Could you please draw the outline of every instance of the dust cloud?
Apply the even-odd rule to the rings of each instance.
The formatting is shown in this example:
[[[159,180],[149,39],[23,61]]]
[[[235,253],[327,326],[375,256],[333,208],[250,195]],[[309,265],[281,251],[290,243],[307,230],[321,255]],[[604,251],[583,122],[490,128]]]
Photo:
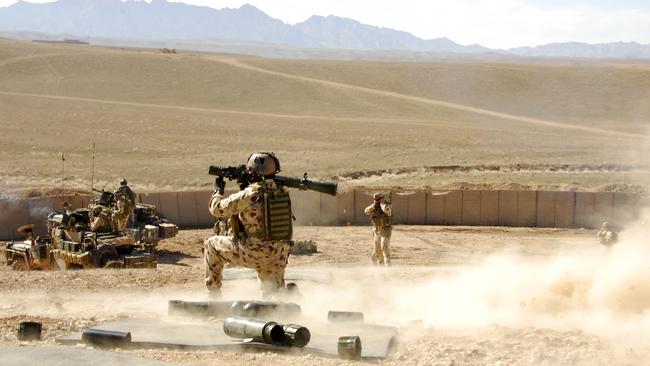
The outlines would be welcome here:
[[[303,310],[320,319],[329,310],[364,311],[368,322],[400,326],[421,322],[427,327],[443,330],[471,329],[495,325],[511,327],[535,327],[565,331],[576,330],[628,345],[635,342],[645,346],[650,340],[650,246],[647,240],[650,230],[642,219],[620,234],[618,243],[612,247],[600,246],[595,236],[593,248],[556,253],[551,257],[536,258],[530,255],[504,254],[491,256],[478,265],[446,268],[390,268],[336,269],[335,280],[331,285],[303,286]]]

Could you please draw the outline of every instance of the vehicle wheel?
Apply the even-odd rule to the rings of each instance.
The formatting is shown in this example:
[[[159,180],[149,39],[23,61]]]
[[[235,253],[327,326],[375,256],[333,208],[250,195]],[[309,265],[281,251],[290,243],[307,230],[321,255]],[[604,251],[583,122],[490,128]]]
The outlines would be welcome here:
[[[93,252],[91,256],[92,257],[92,261],[96,268],[103,268],[109,263],[113,261],[117,261],[119,258],[117,251],[114,246],[110,245],[99,245]]]
[[[15,271],[28,271],[29,269],[25,260],[24,257],[16,257],[13,262],[12,265],[12,269]]]

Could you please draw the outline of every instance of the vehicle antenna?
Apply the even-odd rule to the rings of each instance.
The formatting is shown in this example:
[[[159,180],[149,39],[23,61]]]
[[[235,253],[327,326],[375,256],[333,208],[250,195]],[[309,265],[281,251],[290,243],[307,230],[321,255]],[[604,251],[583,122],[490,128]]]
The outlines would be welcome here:
[[[95,143],[93,140],[92,151],[92,158],[91,177],[91,195],[94,190],[94,175],[95,157]]]
[[[61,196],[63,196],[65,191],[65,158],[64,153],[61,153],[62,167],[62,177]]]

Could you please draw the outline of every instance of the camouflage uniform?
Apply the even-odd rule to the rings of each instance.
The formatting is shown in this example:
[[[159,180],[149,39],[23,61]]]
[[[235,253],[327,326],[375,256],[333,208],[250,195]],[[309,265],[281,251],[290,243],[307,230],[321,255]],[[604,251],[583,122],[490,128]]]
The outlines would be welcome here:
[[[223,218],[221,219],[217,219],[213,227],[213,231],[216,235],[223,236],[227,236],[232,235],[231,224],[231,219],[227,219]]]
[[[290,246],[287,242],[265,241],[265,224],[262,188],[261,183],[253,183],[243,190],[225,198],[217,192],[212,196],[209,206],[210,211],[216,218],[234,218],[231,222],[235,236],[215,236],[208,238],[205,242],[204,260],[206,268],[206,286],[212,291],[218,293],[222,284],[222,271],[226,263],[256,269],[261,285],[262,292],[265,297],[284,287],[284,275],[289,256]],[[273,180],[263,182],[267,189],[277,189]]]
[[[618,236],[616,232],[610,229],[608,222],[604,222],[601,227],[597,235],[600,239],[600,243],[607,246],[612,245],[616,243],[618,239]]]
[[[136,202],[136,195],[133,191],[127,184],[126,180],[122,179],[120,182],[120,187],[114,192],[115,198],[119,200],[120,197],[124,197],[126,201],[126,208],[128,215],[127,219],[128,223],[132,223],[134,220],[134,210]]]
[[[392,208],[390,204],[382,202],[378,207],[374,203],[365,209],[365,213],[370,216],[373,227],[374,250],[371,257],[372,263],[378,265],[383,264],[387,266],[391,266],[390,251],[390,241],[392,230]],[[375,199],[376,201],[378,196],[380,200],[383,199],[383,195],[375,194]]]
[[[114,226],[114,231],[122,233],[126,232],[129,220],[130,214],[130,210],[128,209],[128,205],[126,199],[121,196],[117,201],[116,205],[116,209],[114,211],[112,215],[112,219]]]
[[[94,214],[94,218],[90,226],[90,230],[94,232],[111,232],[113,228],[112,227],[111,222],[107,214],[102,211],[96,214]]]

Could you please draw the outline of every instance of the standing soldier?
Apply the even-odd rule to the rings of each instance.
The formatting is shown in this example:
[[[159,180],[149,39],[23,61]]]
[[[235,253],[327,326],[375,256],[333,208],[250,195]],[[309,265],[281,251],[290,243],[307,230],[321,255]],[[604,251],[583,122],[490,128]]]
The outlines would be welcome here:
[[[112,214],[112,219],[114,226],[114,230],[117,232],[122,233],[126,232],[129,220],[130,215],[130,211],[128,207],[127,200],[124,196],[120,196],[117,200],[115,209]]]
[[[116,201],[120,197],[124,197],[126,200],[126,209],[128,212],[128,222],[132,223],[134,218],[133,217],[133,213],[135,206],[136,200],[136,196],[132,189],[128,185],[126,180],[123,177],[120,181],[120,186],[114,193]]]
[[[617,233],[610,228],[608,222],[603,222],[599,231],[597,235],[600,239],[600,243],[607,246],[615,244],[617,241],[618,237]]]
[[[384,202],[384,195],[380,193],[376,193],[372,196],[374,201],[372,205],[368,206],[365,210],[366,215],[370,215],[373,228],[374,250],[371,259],[374,265],[378,265],[383,264],[387,266],[391,266],[390,253],[390,240],[392,229],[392,209],[391,204]]]
[[[244,189],[224,198],[225,181],[218,177],[215,182],[215,191],[209,202],[209,211],[218,219],[230,219],[231,235],[210,237],[205,242],[204,260],[206,268],[206,285],[213,294],[219,295],[222,282],[222,271],[226,263],[255,269],[259,278],[263,296],[267,297],[285,287],[284,276],[289,254],[292,235],[292,216],[289,195],[282,187],[278,187],[273,179],[280,170],[280,162],[273,153],[256,153],[249,157],[246,167],[248,173],[260,177],[259,182],[253,182]],[[269,230],[269,222],[283,225],[274,225],[273,231]]]

